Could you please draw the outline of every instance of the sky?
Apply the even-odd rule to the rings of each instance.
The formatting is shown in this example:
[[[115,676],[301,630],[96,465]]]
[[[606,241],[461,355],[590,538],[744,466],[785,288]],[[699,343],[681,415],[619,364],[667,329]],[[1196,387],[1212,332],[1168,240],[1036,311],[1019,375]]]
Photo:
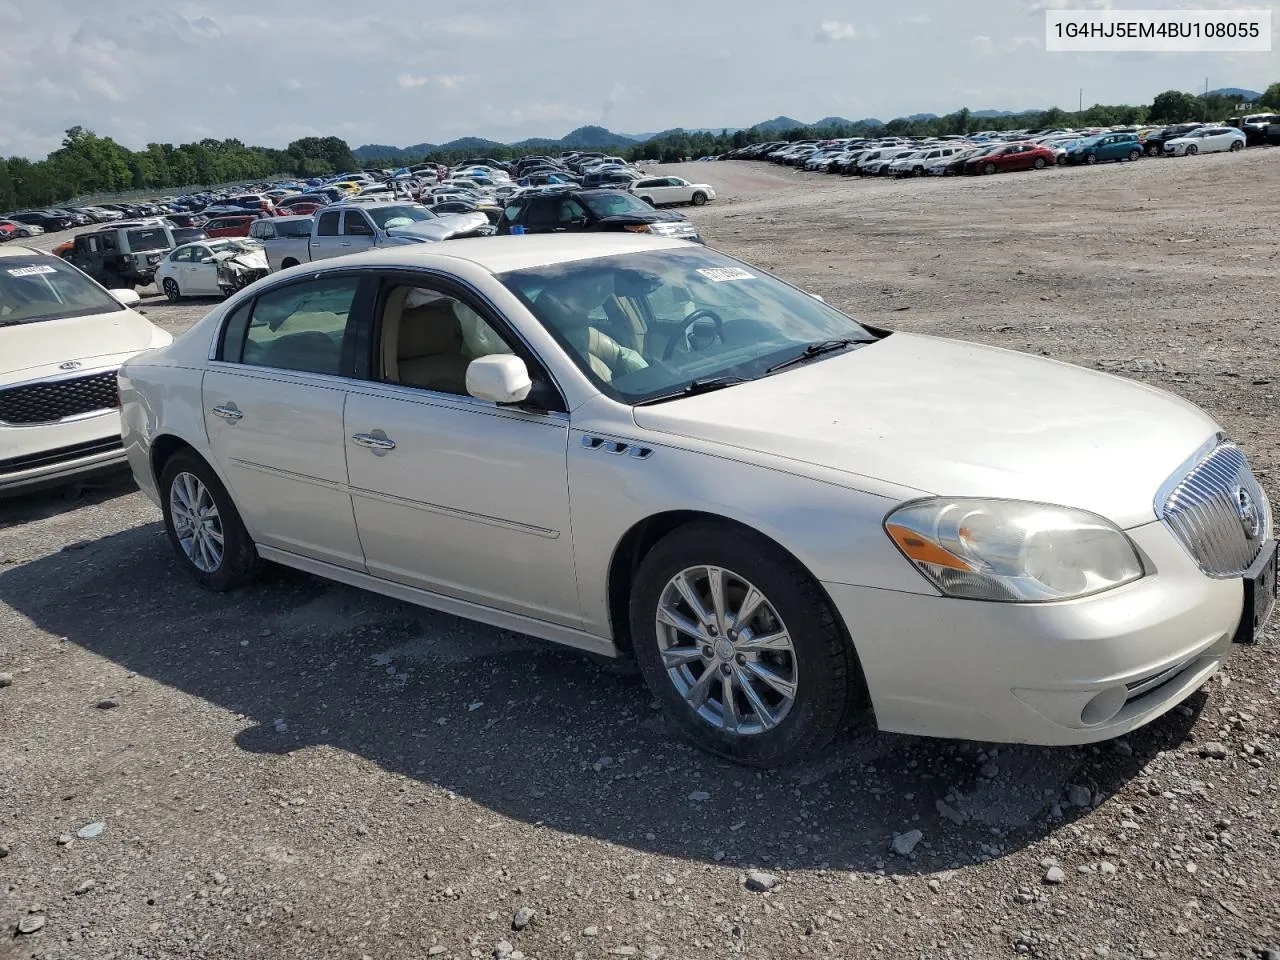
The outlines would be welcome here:
[[[148,143],[234,137],[253,145],[280,147],[304,135],[338,135],[355,147],[367,143],[406,145],[474,135],[507,142],[533,136],[559,137],[582,124],[598,124],[620,133],[650,133],[674,127],[741,127],[784,114],[808,123],[830,115],[856,119],[969,109],[1075,108],[1081,86],[1085,103],[1146,103],[1161,90],[1232,86],[1261,90],[1280,79],[1280,39],[1271,53],[1123,54],[1046,53],[1044,8],[1264,8],[1261,0],[892,0],[646,0],[638,4],[577,0],[479,0],[381,0],[371,3],[331,0],[176,0],[144,5],[137,0],[0,0],[0,154],[37,158],[58,147],[66,128],[78,124],[135,149]]]

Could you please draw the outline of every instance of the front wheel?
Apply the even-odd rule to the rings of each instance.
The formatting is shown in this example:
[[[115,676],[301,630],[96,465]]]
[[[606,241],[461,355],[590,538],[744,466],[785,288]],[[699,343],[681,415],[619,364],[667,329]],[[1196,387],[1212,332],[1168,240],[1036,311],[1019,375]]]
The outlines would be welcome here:
[[[1149,157],[1155,157],[1161,154],[1161,149],[1154,144],[1152,145],[1148,145],[1145,149],[1146,155]]]
[[[1198,147],[1193,144],[1187,146],[1185,150],[1185,155],[1189,156],[1193,156],[1198,154]]]
[[[704,205],[707,201],[707,196],[704,192],[698,191],[693,194],[691,201],[694,206],[699,206]]]
[[[171,543],[188,573],[205,588],[219,592],[224,592],[251,579],[259,562],[256,549],[231,498],[209,465],[192,451],[175,453],[162,472],[160,486],[165,527]]]
[[[180,290],[176,281],[171,278],[164,278],[162,285],[162,290],[169,302],[176,303],[180,301],[181,297]]]
[[[983,171],[984,175],[992,175],[997,172],[997,168],[993,163],[989,163],[984,166]]]
[[[1135,162],[1139,160],[1142,155],[1141,151],[1137,149],[1134,149],[1130,151],[1127,159],[1131,162]]]
[[[839,731],[858,688],[856,661],[828,601],[812,577],[789,554],[756,533],[708,521],[683,527],[660,541],[643,560],[637,574],[629,613],[636,658],[648,684],[676,728],[695,744],[715,754],[750,765],[773,766],[809,757],[825,748]]]

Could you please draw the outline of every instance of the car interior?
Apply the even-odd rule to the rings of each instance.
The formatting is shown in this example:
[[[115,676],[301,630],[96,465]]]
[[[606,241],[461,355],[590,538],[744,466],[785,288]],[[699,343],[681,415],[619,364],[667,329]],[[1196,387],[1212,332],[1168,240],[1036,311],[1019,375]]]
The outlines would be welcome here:
[[[481,316],[461,300],[427,288],[402,285],[392,290],[386,299],[382,317],[379,357],[381,379],[386,382],[466,396],[466,370],[472,360],[488,355],[514,351]]]

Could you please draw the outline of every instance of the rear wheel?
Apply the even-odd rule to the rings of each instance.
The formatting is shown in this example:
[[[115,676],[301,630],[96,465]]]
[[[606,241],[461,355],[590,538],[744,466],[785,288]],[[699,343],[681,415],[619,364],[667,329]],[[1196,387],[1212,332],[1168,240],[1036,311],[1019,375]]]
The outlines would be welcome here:
[[[173,303],[179,302],[181,298],[180,290],[176,281],[171,278],[164,278],[162,285],[162,290],[168,300]]]
[[[32,234],[31,234],[29,230],[21,229],[17,231],[17,236],[20,238],[30,238]]]
[[[707,195],[701,191],[693,193],[691,200],[692,204],[696,206],[704,205],[707,201]]]
[[[259,562],[256,549],[229,495],[209,465],[193,452],[183,451],[174,455],[164,467],[160,483],[164,520],[167,534],[184,567],[195,580],[207,589],[223,592],[248,581],[256,571]]]
[[[857,664],[825,596],[801,564],[770,541],[752,532],[708,521],[683,527],[656,544],[639,566],[629,615],[637,660],[649,686],[675,726],[692,742],[713,753],[751,765],[770,766],[795,761],[820,751],[834,738],[845,718],[856,684]]]
[[[651,206],[656,206],[652,198],[648,196],[640,196],[639,199]]]
[[[286,258],[283,262],[282,260],[281,268],[284,269],[290,268],[298,265],[298,261],[292,258]]]
[[[1097,155],[1092,153],[1088,153],[1085,158],[1085,163],[1088,165],[1095,165],[1098,161]]]

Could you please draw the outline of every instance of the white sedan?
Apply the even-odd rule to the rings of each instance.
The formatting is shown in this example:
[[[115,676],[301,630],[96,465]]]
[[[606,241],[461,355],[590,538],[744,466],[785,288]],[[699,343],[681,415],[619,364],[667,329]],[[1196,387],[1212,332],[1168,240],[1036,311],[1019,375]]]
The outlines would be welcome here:
[[[883,730],[980,740],[1070,744],[1115,738],[1156,718],[1193,693],[1230,656],[1233,640],[1255,640],[1274,599],[1275,548],[1267,499],[1244,455],[1211,418],[1185,401],[1124,379],[978,344],[870,328],[751,265],[683,241],[620,233],[486,238],[370,251],[274,276],[222,303],[169,348],[133,359],[121,373],[125,446],[138,484],[160,505],[177,560],[205,587],[223,591],[249,580],[262,560],[604,655],[632,655],[675,727],[706,749],[754,765],[785,763],[824,747],[862,703]]]
[[[714,188],[704,183],[692,183],[680,177],[655,177],[640,179],[631,184],[629,189],[642,199],[654,206],[673,204],[683,204],[702,205],[717,197]]]
[[[200,296],[226,296],[268,274],[269,268],[263,244],[258,240],[243,238],[218,238],[179,245],[161,261],[156,270],[154,283],[172,303],[185,297]]]
[[[1203,127],[1164,142],[1163,150],[1166,156],[1190,156],[1199,153],[1224,152],[1237,152],[1246,146],[1247,136],[1238,129],[1230,127]]]
[[[135,290],[106,290],[66,261],[48,252],[10,245],[0,249],[0,496],[33,489],[124,466],[116,375],[119,363],[141,351],[171,343],[171,336],[128,307],[140,301]]]

